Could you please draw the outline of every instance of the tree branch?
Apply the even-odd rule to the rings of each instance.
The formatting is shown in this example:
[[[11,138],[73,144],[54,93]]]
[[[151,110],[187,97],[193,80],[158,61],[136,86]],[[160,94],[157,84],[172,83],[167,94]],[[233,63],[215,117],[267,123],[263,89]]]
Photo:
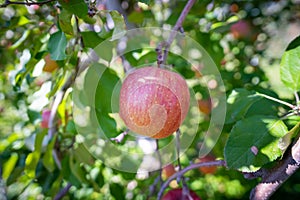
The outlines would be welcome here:
[[[221,160],[216,160],[218,161],[204,162],[196,163],[192,164],[185,168],[180,171],[179,171],[168,178],[161,187],[161,188],[158,194],[157,199],[157,200],[161,200],[163,194],[167,187],[169,186],[170,182],[178,177],[180,177],[184,175],[185,173],[189,171],[200,167],[217,166],[226,166],[225,161]]]
[[[164,54],[163,56],[163,60],[162,64],[166,64],[166,59],[167,59],[170,46],[175,38],[178,31],[182,32],[182,25],[188,13],[194,4],[196,0],[189,0],[185,6],[174,27],[173,28],[167,41],[165,44]]]
[[[40,2],[34,2],[22,1],[24,2],[20,1],[13,1],[7,0],[2,4],[1,3],[0,8],[7,7],[9,5],[25,5],[29,6],[34,5],[41,5],[56,1],[57,0],[48,0]]]
[[[59,200],[63,198],[68,192],[72,185],[70,184],[72,183],[68,183],[66,186],[66,187],[63,188],[54,198],[54,200]]]
[[[281,161],[274,167],[270,169],[262,169],[262,181],[251,191],[250,198],[252,200],[264,200],[269,199],[274,192],[300,167],[300,137],[298,136],[292,146],[286,153]]]

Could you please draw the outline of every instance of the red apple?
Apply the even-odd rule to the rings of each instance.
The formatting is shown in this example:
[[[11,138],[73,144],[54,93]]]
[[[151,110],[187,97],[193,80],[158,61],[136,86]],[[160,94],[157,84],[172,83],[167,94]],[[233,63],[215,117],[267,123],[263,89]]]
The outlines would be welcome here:
[[[44,111],[43,109],[42,116],[41,128],[48,128],[48,124],[50,116],[51,110],[47,109],[45,109]]]
[[[232,25],[230,29],[231,33],[233,34],[234,38],[239,39],[251,41],[255,41],[257,37],[257,31],[256,31],[254,26],[248,21],[244,20],[240,20]]]
[[[201,173],[206,174],[214,174],[216,172],[217,168],[217,166],[207,166],[205,167],[200,167],[199,170]],[[202,158],[196,160],[198,161],[195,162],[206,162],[215,161],[216,159],[215,157],[211,155],[208,155]]]
[[[167,165],[164,167],[163,167],[162,171],[162,175],[163,179],[167,179],[168,178],[174,174],[176,173],[176,172],[175,168],[173,164],[169,164]]]
[[[185,198],[181,198],[183,197],[182,191],[183,193],[182,188],[176,188],[178,189],[173,189],[169,191],[163,196],[162,200],[191,200],[187,195]],[[198,197],[196,193],[190,190],[189,189],[190,196],[192,199],[193,200],[201,200],[200,197]]]
[[[120,116],[124,121],[127,127],[134,132],[138,134],[154,138],[163,138],[167,137],[177,130],[185,118],[188,112],[190,96],[188,87],[186,82],[179,74],[163,69],[155,67],[145,67],[136,70],[129,74],[125,79],[121,88],[120,97]]]

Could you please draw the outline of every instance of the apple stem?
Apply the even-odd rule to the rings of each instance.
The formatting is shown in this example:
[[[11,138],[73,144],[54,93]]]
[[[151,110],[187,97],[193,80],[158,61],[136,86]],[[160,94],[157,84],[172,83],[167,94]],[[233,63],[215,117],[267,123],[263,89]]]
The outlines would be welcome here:
[[[176,145],[177,159],[179,171],[183,170],[182,169],[180,158],[180,137],[181,133],[180,129],[177,129],[176,134]],[[182,182],[183,190],[183,197],[188,197],[190,196],[188,187],[186,182],[185,177],[182,176],[178,176],[177,179],[177,183]]]
[[[162,160],[159,150],[159,141],[158,139],[154,140],[156,141],[156,147],[155,151],[156,150],[159,162],[159,171],[158,169],[159,174],[154,181],[152,185],[150,185],[149,190],[148,198],[146,199],[148,199],[152,196],[157,192],[157,187],[163,183],[162,176]]]
[[[296,108],[295,107],[295,106],[289,103],[275,98],[267,95],[266,94],[258,93],[256,94],[258,95],[268,99],[279,103],[287,106],[291,108],[292,109]]]

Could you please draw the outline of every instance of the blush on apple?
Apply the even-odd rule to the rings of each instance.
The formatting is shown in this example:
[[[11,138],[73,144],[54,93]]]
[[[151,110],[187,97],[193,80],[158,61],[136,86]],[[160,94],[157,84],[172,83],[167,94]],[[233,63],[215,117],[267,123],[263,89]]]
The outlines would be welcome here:
[[[169,191],[163,196],[162,200],[192,200],[187,196],[184,198],[182,198],[183,196],[182,192],[183,194],[182,188],[176,188],[178,189],[173,189]],[[191,190],[189,190],[190,196],[192,199],[193,200],[201,200],[200,197],[198,197],[196,193]]]
[[[167,137],[176,131],[184,120],[188,112],[190,97],[189,90],[186,81],[178,74],[165,69],[154,67],[145,67],[136,70],[129,74],[125,79],[122,85],[120,95],[120,116],[124,121],[127,127],[132,131],[138,134],[154,138],[163,138]]]

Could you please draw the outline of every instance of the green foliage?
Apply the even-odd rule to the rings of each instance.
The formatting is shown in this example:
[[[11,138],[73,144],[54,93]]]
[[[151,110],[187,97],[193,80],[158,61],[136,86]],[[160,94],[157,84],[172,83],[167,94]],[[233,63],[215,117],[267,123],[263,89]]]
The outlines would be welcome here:
[[[66,50],[67,40],[65,34],[61,31],[59,31],[55,33],[50,35],[50,37],[48,45],[48,49],[50,53],[52,61],[53,60],[62,60],[66,59],[65,48]]]
[[[139,167],[138,159],[132,158],[131,153],[142,154],[144,150],[153,150],[155,141],[138,139],[128,134],[120,144],[113,143],[109,140],[126,129],[117,113],[119,104],[119,92],[122,80],[125,76],[122,60],[119,56],[119,39],[131,28],[160,27],[173,28],[187,1],[162,1],[140,0],[121,1],[124,12],[120,13],[114,9],[106,10],[107,5],[100,4],[95,5],[92,1],[76,0],[59,0],[59,4],[52,3],[36,6],[12,5],[0,9],[0,117],[0,199],[52,199],[70,183],[72,188],[65,194],[65,199],[156,199],[155,195],[148,198],[149,188],[158,180],[159,172],[143,173],[131,173],[109,168],[106,162],[129,168]],[[281,24],[292,25],[298,10],[293,0],[285,3],[266,1],[197,1],[185,19],[182,26],[185,35],[192,38],[206,50],[216,64],[224,82],[223,90],[227,95],[227,107],[225,124],[218,141],[211,153],[219,159],[225,159],[228,168],[219,167],[216,173],[204,175],[196,170],[189,171],[186,175],[186,185],[204,199],[212,200],[225,199],[248,199],[249,192],[259,180],[246,180],[240,172],[251,172],[279,162],[287,149],[300,132],[299,103],[296,96],[284,96],[280,91],[290,90],[289,94],[296,94],[300,89],[300,55],[299,36],[289,44],[289,33],[282,34],[286,37],[279,41],[283,46],[268,47],[274,44],[273,33],[284,31]],[[209,99],[220,85],[215,85],[214,78],[205,72],[211,70],[209,66],[203,66],[206,62],[193,63],[186,60],[191,52],[186,51],[177,53],[170,52],[167,61],[167,66],[171,67],[185,78],[195,95],[196,101]],[[168,39],[163,32],[158,42],[154,33],[143,38],[129,35],[135,39],[126,47],[131,51],[123,53],[130,66],[137,67],[154,64],[158,61],[155,49],[162,40]],[[212,114],[199,113],[196,135],[188,149],[182,153],[181,160],[182,167],[188,167],[198,156],[203,141],[208,145],[214,142],[203,139],[210,125]],[[279,199],[291,197],[295,199],[299,193],[299,173],[296,173],[273,197]],[[49,128],[41,128],[42,110],[53,108],[62,93],[63,96],[54,119],[54,136],[49,138]],[[248,33],[253,35],[239,38],[232,33],[231,25],[240,20],[244,20],[253,25]],[[49,53],[60,67],[51,73],[43,71],[45,55]],[[92,57],[91,48],[95,50],[99,61],[87,66],[79,59],[87,55]],[[167,147],[175,153],[174,137],[158,141],[160,148]],[[181,128],[183,134],[190,134],[192,127],[196,120],[191,117]],[[175,49],[185,45],[179,39],[170,46]],[[220,99],[213,99],[213,113],[220,105]],[[99,155],[106,158],[105,162],[96,158],[93,153],[100,149]],[[82,120],[82,127],[78,126],[79,116],[86,116],[90,121]],[[278,56],[271,54],[279,49],[287,49]],[[280,68],[280,78],[272,81]],[[277,11],[271,9],[271,4],[279,6]],[[193,106],[191,112],[198,112],[198,106]],[[167,189],[178,186],[174,181]],[[148,165],[155,165],[154,161],[150,160]],[[74,84],[75,75],[79,83]],[[77,113],[75,107],[83,110]],[[81,73],[84,66],[89,68]],[[84,89],[76,92],[81,85]],[[111,144],[119,148],[114,150]],[[105,1],[111,6],[111,1]]]
[[[300,76],[299,72],[300,68],[300,47],[298,47],[293,49],[292,49],[285,52],[282,58],[281,63],[281,69],[280,73],[282,82],[286,85],[285,86],[295,92],[299,91],[300,89]]]
[[[273,161],[282,155],[283,153],[280,148],[281,138],[288,132],[286,126],[282,121],[270,116],[264,116],[257,115],[247,118],[243,119],[237,122],[232,129],[225,147],[225,159],[227,163],[228,167],[238,169],[244,172],[250,172],[258,170],[262,166],[267,163]]]

